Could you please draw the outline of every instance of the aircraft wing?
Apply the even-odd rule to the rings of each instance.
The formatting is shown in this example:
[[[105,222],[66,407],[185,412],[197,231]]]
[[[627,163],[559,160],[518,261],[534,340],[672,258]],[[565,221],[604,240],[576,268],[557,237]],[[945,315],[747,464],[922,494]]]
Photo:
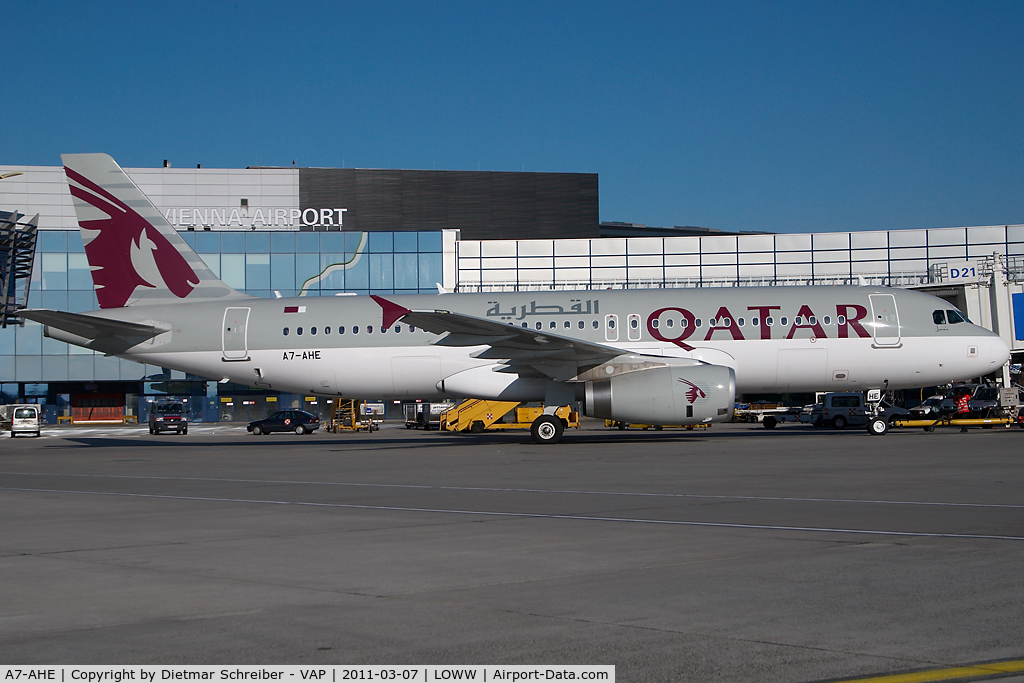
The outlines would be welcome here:
[[[156,336],[168,330],[152,325],[121,321],[83,314],[78,314],[45,309],[24,309],[18,311],[18,315],[23,317],[86,339],[97,339],[107,337],[137,337],[150,338]]]
[[[577,377],[585,370],[628,353],[624,349],[575,339],[545,331],[520,327],[444,310],[410,310],[376,295],[370,295],[383,308],[383,325],[388,328],[398,320],[436,334],[446,334],[434,344],[442,346],[488,346],[486,350],[475,353],[474,357],[508,361],[508,371],[523,375],[546,376],[562,381]]]

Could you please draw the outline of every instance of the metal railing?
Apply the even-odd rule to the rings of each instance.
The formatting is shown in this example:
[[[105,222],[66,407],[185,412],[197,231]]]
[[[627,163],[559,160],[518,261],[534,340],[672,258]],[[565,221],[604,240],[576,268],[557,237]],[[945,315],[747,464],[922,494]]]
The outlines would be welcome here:
[[[481,282],[468,280],[460,281],[455,289],[460,292],[551,291],[580,290],[696,288],[733,287],[798,286],[821,285],[827,286],[860,285],[898,287],[910,287],[934,284],[930,272],[909,272],[864,274],[852,276],[817,276],[722,278],[675,278],[635,280],[631,281],[619,280],[592,281],[586,280],[553,282],[549,281],[518,281]]]

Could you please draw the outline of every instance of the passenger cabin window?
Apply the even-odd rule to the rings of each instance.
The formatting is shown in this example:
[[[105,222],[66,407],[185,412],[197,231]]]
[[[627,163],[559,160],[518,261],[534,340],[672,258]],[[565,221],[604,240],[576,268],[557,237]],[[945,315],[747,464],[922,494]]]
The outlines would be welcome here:
[[[823,323],[826,325],[831,325],[831,317],[827,315],[823,317]]]
[[[326,335],[330,335],[331,333],[331,327],[329,326],[325,326],[324,330],[324,334]]]
[[[946,325],[945,312],[942,310],[934,310],[933,313],[933,320],[934,324],[939,325]]]
[[[359,332],[359,327],[357,326],[353,326],[352,329],[352,334],[358,334]]]
[[[954,310],[947,310],[946,312],[949,324],[956,324],[960,323],[967,322],[965,318],[958,311]]]
[[[578,329],[583,330],[585,326],[585,325],[584,321],[580,320],[579,322],[578,320]]]
[[[345,327],[343,326],[339,326],[338,329],[338,334],[345,334]]]
[[[288,336],[289,334],[289,329],[290,328],[287,327],[283,328],[283,334],[284,336]]]
[[[310,334],[312,335],[316,335],[317,333],[317,328],[314,326],[310,328]]]
[[[296,330],[296,334],[300,336],[303,334],[303,329],[302,327],[298,327]]]

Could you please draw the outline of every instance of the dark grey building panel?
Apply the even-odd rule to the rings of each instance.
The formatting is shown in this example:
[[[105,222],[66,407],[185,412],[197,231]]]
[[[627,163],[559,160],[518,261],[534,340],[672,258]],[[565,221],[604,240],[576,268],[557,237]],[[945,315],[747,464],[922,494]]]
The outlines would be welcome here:
[[[459,229],[463,239],[589,238],[599,236],[598,174],[393,170],[300,168],[300,206],[312,208],[345,208],[344,229],[360,231],[409,231]]]

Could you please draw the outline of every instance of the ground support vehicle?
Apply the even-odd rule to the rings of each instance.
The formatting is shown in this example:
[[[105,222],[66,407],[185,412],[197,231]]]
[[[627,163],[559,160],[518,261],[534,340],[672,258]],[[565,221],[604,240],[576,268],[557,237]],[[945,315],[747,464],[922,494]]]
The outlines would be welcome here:
[[[936,405],[938,397],[931,397],[926,402],[930,405],[911,410],[909,415],[902,415],[888,418],[875,412],[867,424],[868,432],[874,435],[884,435],[890,426],[899,427],[920,427],[929,433],[939,427],[957,427],[964,433],[970,427],[980,427],[989,429],[998,425],[1007,427],[1020,421],[1018,414],[1019,404],[1019,397],[1017,388],[1006,389],[997,387],[975,386],[967,392],[977,398],[977,404],[972,397],[969,413],[953,413],[946,405],[947,399]],[[954,396],[964,389],[954,387]]]
[[[42,416],[40,406],[33,404],[26,404],[24,405],[14,405],[8,406],[8,415],[10,419],[10,436],[13,437],[19,434],[29,434],[38,437],[41,433],[40,428]]]
[[[687,430],[702,429],[706,429],[711,427],[711,423],[705,423],[693,425],[655,425],[631,423],[605,419],[605,427],[616,428],[620,430],[635,429],[647,430],[652,429],[656,431],[660,431],[667,428],[682,428]]]
[[[546,414],[544,406],[523,406],[517,402],[495,401],[475,399],[468,399],[455,406],[450,408],[441,415],[441,429],[445,431],[454,431],[480,433],[486,430],[530,429],[534,439],[539,443],[546,443],[553,438],[560,438],[565,428],[579,428],[579,414],[569,406],[560,406],[551,414]],[[535,423],[540,417],[545,415],[548,419]],[[502,420],[511,413],[511,422]]]
[[[367,410],[366,400],[351,400],[337,399],[335,405],[335,412],[333,418],[325,425],[325,430],[334,433],[341,431],[360,431],[364,430],[371,433],[380,429],[381,420],[374,418],[371,412]]]
[[[1010,416],[989,418],[957,417],[953,415],[930,419],[919,419],[911,417],[898,417],[892,420],[891,426],[898,427],[921,427],[927,432],[932,432],[938,427],[957,427],[966,432],[968,427],[975,427],[990,428],[998,425],[1009,426],[1017,422],[1017,418]],[[890,427],[890,422],[882,417],[875,417],[870,420],[867,425],[868,432],[873,435],[885,435]]]
[[[188,413],[182,401],[156,401],[151,407],[149,418],[149,434],[158,434],[165,431],[173,431],[180,435],[188,434]]]
[[[247,425],[247,430],[255,435],[269,434],[273,432],[282,432],[291,431],[299,435],[308,434],[320,427],[319,418],[305,411],[293,409],[279,411],[264,419],[251,422]]]
[[[766,429],[771,429],[781,422],[800,420],[801,408],[792,408],[778,404],[760,403],[745,404],[741,403],[736,405],[734,412],[734,421],[740,422],[761,423]]]
[[[441,415],[447,410],[453,407],[453,403],[446,402],[442,403],[409,403],[404,406],[405,414],[405,429],[421,429],[428,430],[441,428]]]

